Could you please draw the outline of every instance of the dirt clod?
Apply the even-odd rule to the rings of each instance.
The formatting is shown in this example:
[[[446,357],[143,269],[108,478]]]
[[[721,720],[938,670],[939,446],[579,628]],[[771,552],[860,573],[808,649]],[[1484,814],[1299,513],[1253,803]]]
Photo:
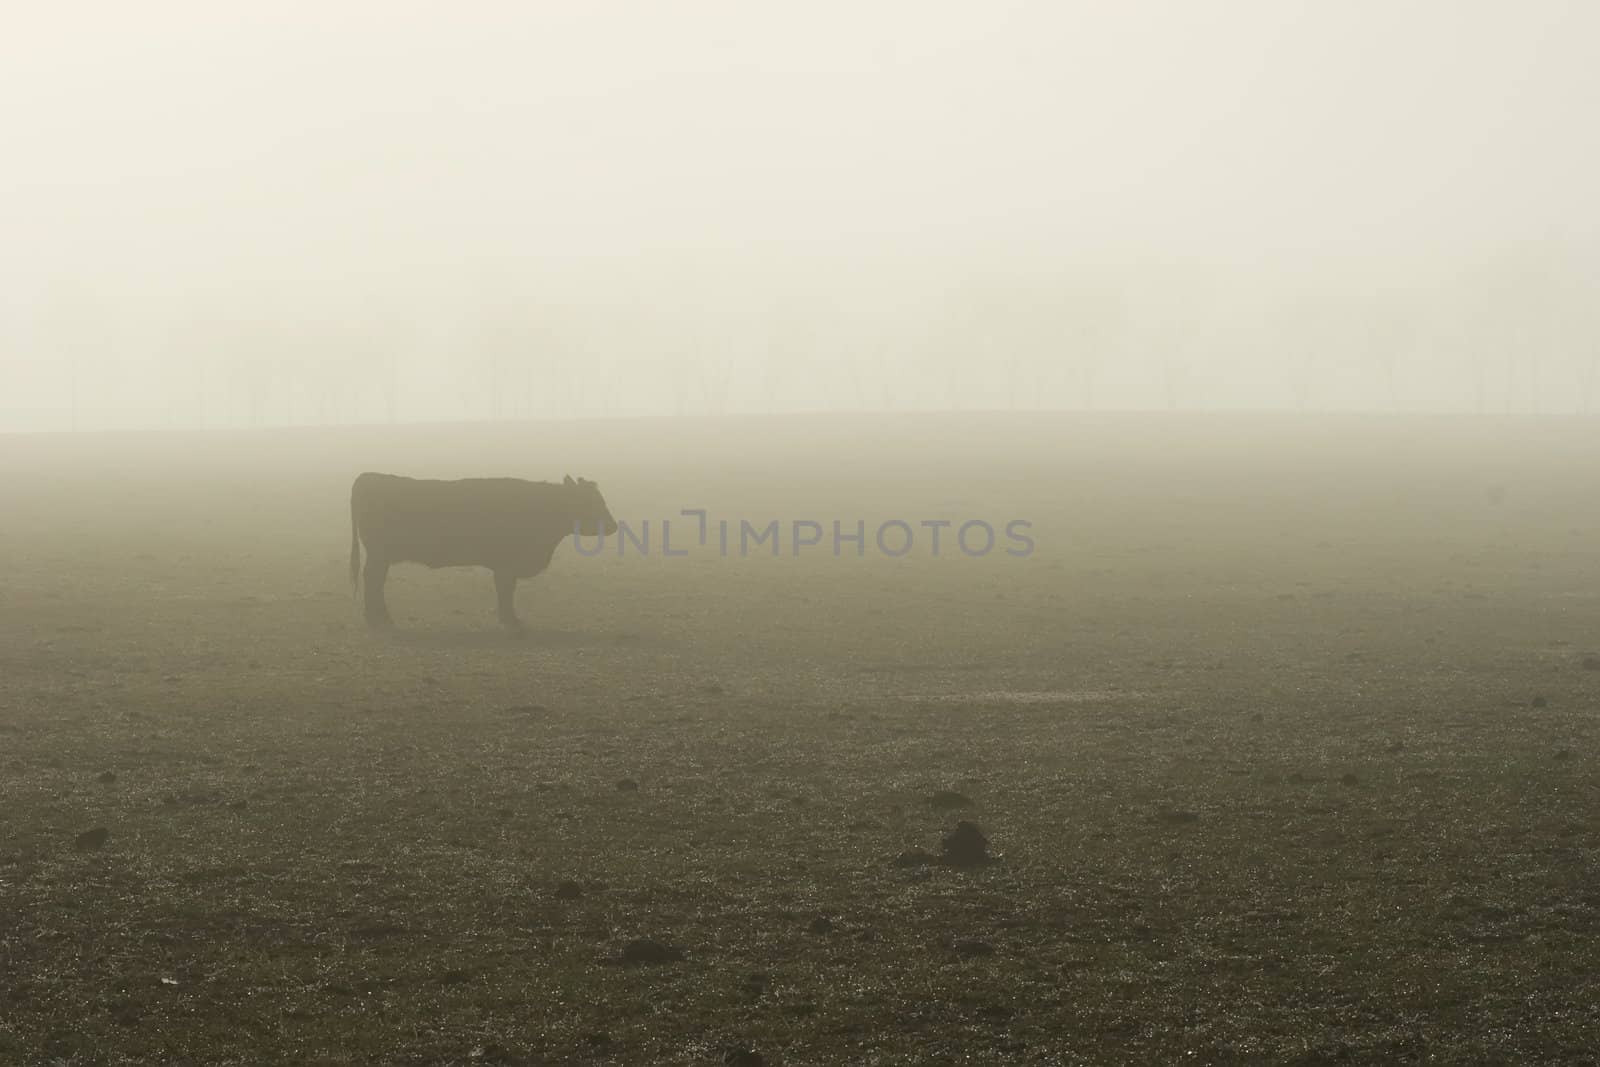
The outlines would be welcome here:
[[[686,955],[681,948],[648,938],[630,940],[623,948],[619,959],[622,964],[631,966],[644,965],[663,965],[682,961]]]
[[[892,862],[893,866],[905,868],[912,867],[919,867],[938,862],[938,858],[924,849],[920,848],[912,848],[901,852]]]
[[[100,849],[106,845],[109,839],[109,830],[104,827],[97,827],[78,834],[74,839],[74,848],[80,851],[88,851]]]
[[[945,836],[942,842],[944,862],[954,866],[974,866],[986,864],[994,860],[988,850],[988,839],[976,825],[968,821],[960,821],[954,830]]]

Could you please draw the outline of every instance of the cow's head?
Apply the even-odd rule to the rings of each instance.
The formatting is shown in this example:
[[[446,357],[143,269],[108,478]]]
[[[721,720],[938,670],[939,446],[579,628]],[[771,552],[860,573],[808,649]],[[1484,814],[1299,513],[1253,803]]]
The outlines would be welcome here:
[[[571,499],[576,531],[585,536],[611,535],[616,533],[618,527],[605,502],[596,483],[582,478],[576,479],[567,474],[563,484]]]

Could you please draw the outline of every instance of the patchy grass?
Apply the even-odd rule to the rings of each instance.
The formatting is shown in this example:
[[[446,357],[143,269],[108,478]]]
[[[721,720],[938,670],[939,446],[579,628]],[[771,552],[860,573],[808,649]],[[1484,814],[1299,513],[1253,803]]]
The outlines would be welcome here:
[[[580,441],[561,428],[505,427],[158,438],[6,441],[0,678],[0,1063],[706,1063],[1587,1061],[1600,1043],[1600,788],[1594,771],[1600,688],[1599,500],[1579,488],[1569,458],[1600,453],[1581,423],[969,418],[598,425]],[[500,636],[486,574],[397,570],[390,594],[403,631],[376,641],[359,628],[343,582],[347,482],[369,466],[414,472],[597,476],[619,518],[674,517],[683,506],[753,518],[1031,518],[1040,549],[1031,559],[768,557],[581,561],[569,548],[522,597],[527,639]],[[941,863],[960,821],[982,828],[991,862]]]

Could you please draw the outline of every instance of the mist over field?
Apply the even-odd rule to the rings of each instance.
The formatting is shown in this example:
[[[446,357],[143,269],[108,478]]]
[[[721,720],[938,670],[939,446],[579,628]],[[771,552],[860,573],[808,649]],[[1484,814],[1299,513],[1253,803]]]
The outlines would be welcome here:
[[[10,429],[231,426],[631,414],[970,408],[1588,411],[1596,401],[1599,147],[1589,113],[1600,94],[1590,50],[1600,16],[1590,4],[1412,1],[1384,6],[1248,0],[1144,3],[863,4],[485,5],[451,18],[423,4],[289,4],[247,13],[202,3],[38,7],[18,14],[0,49],[0,115],[8,136],[0,199],[0,426]]]
[[[1599,5],[1541,0],[732,3],[156,3],[37,5],[7,13],[0,59],[0,1065],[609,1064],[1592,1063],[1600,1041],[1600,416]]]

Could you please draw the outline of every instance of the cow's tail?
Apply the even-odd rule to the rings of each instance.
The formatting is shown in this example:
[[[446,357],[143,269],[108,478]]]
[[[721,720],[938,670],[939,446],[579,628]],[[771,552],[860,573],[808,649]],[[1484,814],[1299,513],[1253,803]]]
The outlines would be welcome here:
[[[353,598],[359,595],[361,553],[357,517],[356,491],[353,487],[351,499],[351,546],[349,566],[349,577],[351,585]]]

